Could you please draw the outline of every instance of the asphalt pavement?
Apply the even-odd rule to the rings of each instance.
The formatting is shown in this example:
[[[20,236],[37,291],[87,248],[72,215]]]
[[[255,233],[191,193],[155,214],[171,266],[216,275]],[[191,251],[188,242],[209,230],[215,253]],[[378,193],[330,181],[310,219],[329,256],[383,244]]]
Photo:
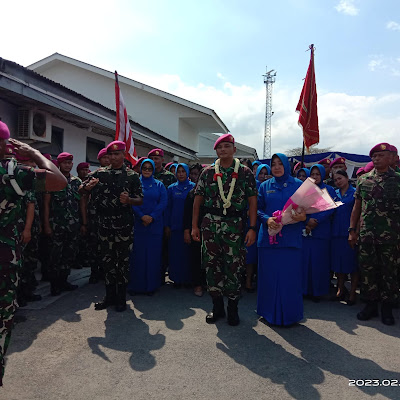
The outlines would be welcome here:
[[[88,285],[88,270],[74,271],[74,279],[81,287],[56,299],[48,295],[48,285],[42,283],[40,290],[45,299],[18,311],[18,322],[14,330],[8,355],[4,387],[0,389],[0,400],[37,400],[202,399],[386,399],[400,399],[400,311],[395,309],[396,326],[382,325],[378,317],[366,322],[357,321],[356,314],[363,306],[360,302],[351,308],[344,303],[325,301],[317,304],[305,299],[305,318],[299,325],[289,328],[271,327],[260,321],[255,311],[257,294],[244,294],[239,304],[241,324],[231,328],[224,319],[211,326],[205,323],[206,312],[210,309],[211,301],[207,295],[195,297],[190,289],[175,289],[170,285],[165,285],[153,296],[128,296],[129,309],[119,314],[113,309],[94,311],[93,302],[103,298],[103,284]]]

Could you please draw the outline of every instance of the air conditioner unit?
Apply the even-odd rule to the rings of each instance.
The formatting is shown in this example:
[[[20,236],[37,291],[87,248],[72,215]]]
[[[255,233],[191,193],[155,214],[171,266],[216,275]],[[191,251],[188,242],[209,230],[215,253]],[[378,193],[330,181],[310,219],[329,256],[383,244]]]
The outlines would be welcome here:
[[[52,128],[50,115],[42,111],[25,109],[20,109],[18,112],[18,139],[22,139],[25,140],[30,139],[43,142],[51,143],[51,130]]]

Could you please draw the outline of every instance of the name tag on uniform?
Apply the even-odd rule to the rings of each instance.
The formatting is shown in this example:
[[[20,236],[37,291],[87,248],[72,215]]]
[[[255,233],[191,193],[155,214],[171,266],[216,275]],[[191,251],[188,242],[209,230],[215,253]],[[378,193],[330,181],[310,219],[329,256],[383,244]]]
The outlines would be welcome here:
[[[274,193],[277,191],[273,190],[269,190],[265,192],[268,194],[270,193]]]

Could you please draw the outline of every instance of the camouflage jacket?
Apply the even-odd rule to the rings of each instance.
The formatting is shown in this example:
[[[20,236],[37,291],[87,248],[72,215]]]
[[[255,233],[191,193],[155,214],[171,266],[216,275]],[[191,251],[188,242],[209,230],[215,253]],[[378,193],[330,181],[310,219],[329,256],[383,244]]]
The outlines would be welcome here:
[[[175,175],[168,171],[163,168],[160,172],[155,172],[153,176],[156,179],[162,182],[167,189],[171,184],[177,182],[177,177],[176,179]]]
[[[242,216],[246,213],[248,205],[247,199],[253,196],[257,196],[256,182],[252,171],[244,165],[240,164],[238,175],[231,201],[231,205],[227,210],[226,218]],[[215,166],[212,165],[203,170],[199,178],[195,191],[195,195],[199,195],[204,197],[204,213],[208,213],[221,216],[223,217],[223,203],[219,193],[217,181],[214,177],[215,173]],[[220,170],[222,174],[222,180],[225,196],[227,196],[229,191],[231,181],[234,170],[234,163],[230,167],[226,169],[221,166]]]
[[[80,215],[80,195],[78,192],[79,187],[82,183],[80,179],[77,177],[70,175],[67,186],[63,190],[51,193],[50,215],[49,219],[53,230],[58,229],[65,229],[71,231],[75,231],[79,229]]]
[[[29,203],[33,203],[35,208],[34,209],[34,219],[31,230],[32,235],[38,235],[40,231],[40,223],[39,208],[36,194],[33,190],[26,191],[26,192],[21,205],[21,211],[19,219],[18,224],[20,224],[20,232],[24,231],[25,226],[27,207]]]
[[[360,177],[357,186],[355,194],[355,198],[361,200],[360,237],[360,241],[375,244],[388,244],[397,243],[400,239],[400,174],[391,169],[387,173],[379,174],[374,168],[372,171]]]
[[[8,164],[9,160],[1,160],[0,163],[0,243],[8,245],[13,248],[17,245],[19,236],[18,224],[18,220],[21,214],[21,210],[23,197],[17,194],[11,184],[8,177]],[[31,167],[17,166],[14,172],[15,179],[19,186],[23,190],[28,190],[45,191],[45,180],[46,172],[42,170],[35,170]]]
[[[98,222],[102,225],[112,228],[123,228],[128,226],[133,227],[134,217],[131,205],[120,203],[120,194],[125,191],[128,192],[130,197],[143,197],[142,187],[138,174],[132,170],[128,169],[124,165],[119,169],[113,169],[109,166],[100,168],[88,175],[99,180],[98,184],[91,190],[91,196],[97,217]]]

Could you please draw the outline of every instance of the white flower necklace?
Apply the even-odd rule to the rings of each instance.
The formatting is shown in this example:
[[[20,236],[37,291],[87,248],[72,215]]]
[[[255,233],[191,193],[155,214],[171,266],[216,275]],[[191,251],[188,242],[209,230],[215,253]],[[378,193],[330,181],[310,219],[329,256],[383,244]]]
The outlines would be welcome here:
[[[235,186],[237,178],[239,167],[240,164],[239,159],[235,158],[235,162],[234,173],[232,180],[230,184],[230,189],[227,197],[225,197],[225,196],[222,183],[222,175],[220,171],[220,159],[216,160],[215,165],[215,169],[217,177],[217,181],[219,189],[219,191],[223,204],[223,214],[225,215],[227,214],[227,210],[231,205],[231,200]]]

